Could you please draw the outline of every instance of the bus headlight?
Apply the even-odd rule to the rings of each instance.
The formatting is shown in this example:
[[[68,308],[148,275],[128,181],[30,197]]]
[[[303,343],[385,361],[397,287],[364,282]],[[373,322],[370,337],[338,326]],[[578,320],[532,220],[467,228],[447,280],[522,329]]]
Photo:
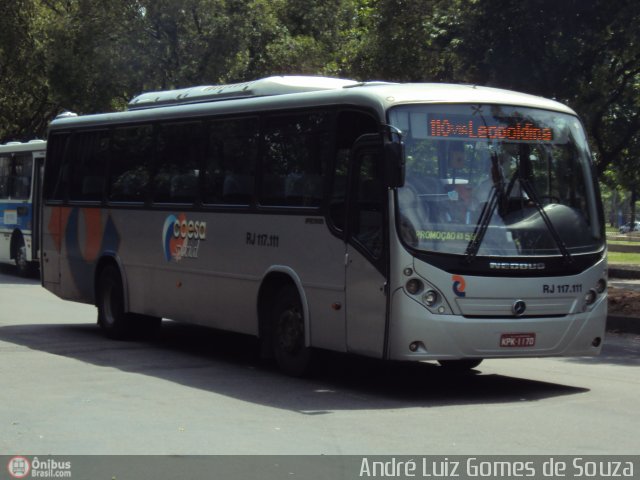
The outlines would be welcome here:
[[[409,280],[408,280],[405,286],[407,292],[411,294],[411,295],[415,295],[421,292],[424,287],[423,282],[418,279],[414,278]]]
[[[433,290],[428,290],[422,297],[422,299],[426,306],[431,307],[433,307],[438,301],[438,293]]]
[[[607,282],[605,279],[601,278],[602,279],[599,279],[596,285],[595,289],[598,294],[601,294],[606,290],[607,286]]]
[[[585,294],[584,298],[586,305],[592,305],[595,301],[597,297],[598,293],[595,289],[591,289]]]

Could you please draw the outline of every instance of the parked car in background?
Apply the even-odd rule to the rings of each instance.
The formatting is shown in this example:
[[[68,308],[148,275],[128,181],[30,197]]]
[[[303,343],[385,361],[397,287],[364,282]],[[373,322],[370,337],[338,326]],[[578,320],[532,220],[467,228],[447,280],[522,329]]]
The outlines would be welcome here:
[[[621,226],[620,225],[619,232],[622,233],[628,233],[634,231],[640,231],[640,221],[637,221],[633,222],[629,222]]]

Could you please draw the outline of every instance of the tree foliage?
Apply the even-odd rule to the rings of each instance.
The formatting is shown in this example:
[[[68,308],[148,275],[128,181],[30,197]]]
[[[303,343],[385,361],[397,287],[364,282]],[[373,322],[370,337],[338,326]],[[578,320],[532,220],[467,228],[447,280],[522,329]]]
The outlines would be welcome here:
[[[0,20],[0,140],[18,140],[44,134],[50,111],[50,91],[45,69],[46,50],[41,39],[42,20],[37,6],[29,0],[18,0],[5,3]]]
[[[585,123],[601,177],[631,190],[640,179],[636,155],[640,142],[640,3],[633,0],[532,0],[525,2],[502,0],[333,0],[318,2],[304,0],[5,0],[0,18],[0,141],[45,136],[47,124],[55,114],[68,109],[82,114],[122,109],[129,98],[143,91],[242,81],[277,74],[313,74],[348,77],[363,80],[467,82],[509,88],[557,99],[575,108]]]
[[[470,2],[467,6],[460,32],[462,40],[456,51],[461,63],[459,73],[470,81],[524,91],[557,99],[572,106],[585,122],[595,152],[599,173],[625,158],[625,149],[640,132],[640,88],[640,31],[635,24],[640,18],[640,3],[630,0],[602,0],[580,1],[533,0],[526,2],[512,2],[503,0],[488,2]]]

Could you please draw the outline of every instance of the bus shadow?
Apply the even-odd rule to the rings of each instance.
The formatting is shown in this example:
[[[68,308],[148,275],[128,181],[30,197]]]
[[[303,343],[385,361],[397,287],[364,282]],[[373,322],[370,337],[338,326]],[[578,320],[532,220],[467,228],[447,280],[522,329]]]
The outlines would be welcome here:
[[[610,332],[607,333],[600,355],[591,357],[582,357],[566,358],[565,361],[573,363],[577,363],[590,365],[605,364],[624,366],[635,366],[640,367],[640,335]]]
[[[35,285],[40,283],[40,275],[38,269],[34,269],[28,276],[24,277],[19,274],[16,266],[9,264],[0,264],[0,285],[18,284],[19,285]]]
[[[273,364],[257,359],[257,341],[251,337],[212,330],[201,327],[165,321],[161,330],[154,339],[143,341],[115,341],[106,339],[94,324],[17,325],[0,328],[0,340],[32,349],[79,360],[96,366],[116,368],[122,371],[156,377],[192,388],[201,389],[241,400],[311,415],[327,414],[337,410],[382,409],[536,401],[560,396],[584,393],[587,389],[558,384],[494,374],[482,374],[482,364],[477,370],[464,374],[451,374],[435,364],[421,363],[391,363],[339,354],[321,353],[318,366],[310,378],[291,378],[281,374]]]

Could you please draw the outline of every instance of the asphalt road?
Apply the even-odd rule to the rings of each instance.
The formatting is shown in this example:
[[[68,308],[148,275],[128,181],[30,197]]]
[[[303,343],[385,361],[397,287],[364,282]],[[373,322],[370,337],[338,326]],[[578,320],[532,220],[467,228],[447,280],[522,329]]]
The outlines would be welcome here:
[[[0,454],[272,454],[437,455],[526,454],[637,454],[640,450],[640,413],[640,336],[608,334],[602,355],[596,358],[487,360],[470,376],[447,376],[435,364],[393,365],[337,355],[325,356],[322,368],[310,379],[291,379],[280,374],[272,365],[260,363],[254,356],[254,342],[248,338],[165,321],[159,337],[148,341],[116,342],[103,337],[96,326],[94,307],[61,301],[40,287],[38,279],[18,279],[10,268],[1,267],[0,280]]]

